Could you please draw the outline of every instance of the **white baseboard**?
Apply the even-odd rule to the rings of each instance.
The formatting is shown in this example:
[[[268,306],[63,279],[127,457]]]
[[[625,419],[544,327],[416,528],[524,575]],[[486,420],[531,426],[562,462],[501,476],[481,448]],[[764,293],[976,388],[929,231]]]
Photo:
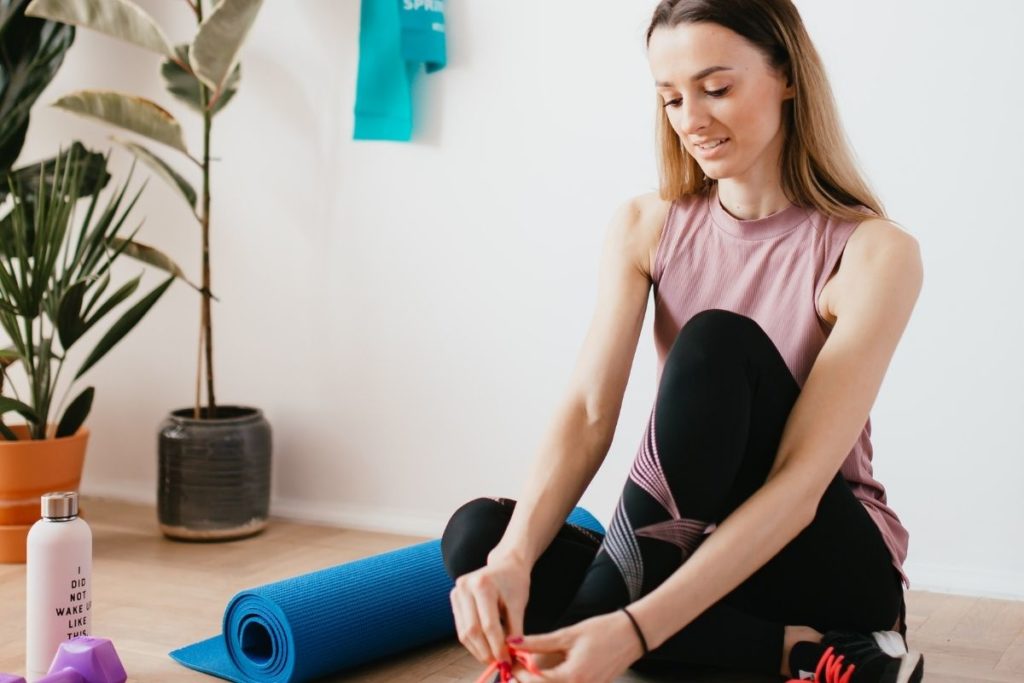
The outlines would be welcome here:
[[[149,487],[144,488],[135,484],[104,482],[97,484],[91,483],[80,485],[79,489],[80,495],[143,504],[156,505],[156,490]]]
[[[274,498],[271,503],[271,512],[273,516],[291,520],[334,525],[354,529],[386,533],[439,538],[445,527],[447,519],[413,515],[405,511],[358,505],[313,502],[301,500]]]
[[[908,560],[904,568],[910,579],[912,591],[916,590],[970,596],[1014,600],[1024,600],[1024,573],[1019,572],[954,566],[931,563],[913,563]]]
[[[414,515],[402,510],[348,504],[315,502],[283,498],[272,498],[270,508],[271,515],[276,518],[376,532],[434,538],[440,538],[448,518]],[[103,482],[90,484],[80,488],[81,495],[99,497],[156,506],[156,490],[123,483]]]

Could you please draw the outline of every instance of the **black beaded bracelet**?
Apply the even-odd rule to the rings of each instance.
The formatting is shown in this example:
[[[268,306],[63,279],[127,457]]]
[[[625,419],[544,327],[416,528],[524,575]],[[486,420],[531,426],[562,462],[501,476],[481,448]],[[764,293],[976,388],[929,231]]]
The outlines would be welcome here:
[[[634,629],[635,630],[643,648],[644,655],[648,655],[649,651],[648,646],[645,638],[638,624],[632,614],[625,607],[621,607],[621,611],[625,612],[631,622]]]

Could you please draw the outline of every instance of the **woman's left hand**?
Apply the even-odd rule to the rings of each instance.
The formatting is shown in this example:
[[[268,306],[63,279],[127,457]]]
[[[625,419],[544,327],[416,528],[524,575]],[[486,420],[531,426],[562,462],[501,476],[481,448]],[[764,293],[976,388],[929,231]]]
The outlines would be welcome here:
[[[579,681],[589,683],[610,683],[627,670],[629,666],[643,655],[643,649],[627,615],[620,610],[587,619],[549,633],[523,636],[521,642],[508,641],[516,650],[529,654],[540,671],[540,675],[528,672],[523,665],[518,663],[513,667],[512,674],[519,683],[541,683]]]

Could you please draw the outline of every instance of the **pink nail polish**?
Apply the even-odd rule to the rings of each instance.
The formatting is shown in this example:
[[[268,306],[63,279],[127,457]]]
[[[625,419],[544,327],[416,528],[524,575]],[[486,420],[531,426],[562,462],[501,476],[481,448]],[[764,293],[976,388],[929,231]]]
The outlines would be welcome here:
[[[506,642],[511,643],[519,643],[523,642],[523,638],[518,636],[513,638],[508,638],[507,637]]]

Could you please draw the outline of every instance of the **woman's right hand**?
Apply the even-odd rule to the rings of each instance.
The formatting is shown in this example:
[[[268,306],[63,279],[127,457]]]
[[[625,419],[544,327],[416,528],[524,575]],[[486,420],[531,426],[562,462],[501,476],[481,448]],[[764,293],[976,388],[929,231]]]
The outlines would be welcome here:
[[[525,560],[511,555],[492,555],[485,566],[477,570],[459,576],[450,595],[459,641],[483,664],[494,662],[510,662],[510,655],[505,642],[506,637],[523,635],[523,619],[529,594],[531,568]]]

